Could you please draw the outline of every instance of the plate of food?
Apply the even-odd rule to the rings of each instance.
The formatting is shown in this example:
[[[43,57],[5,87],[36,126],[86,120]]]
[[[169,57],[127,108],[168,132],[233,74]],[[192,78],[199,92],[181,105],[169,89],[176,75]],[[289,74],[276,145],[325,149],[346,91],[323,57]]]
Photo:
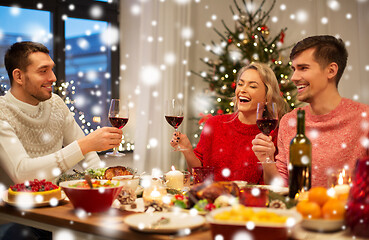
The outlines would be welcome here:
[[[343,230],[344,221],[346,210],[346,200],[339,199],[334,196],[333,197],[328,195],[328,189],[319,186],[317,187],[312,187],[309,191],[305,192],[307,194],[307,198],[303,200],[299,200],[296,206],[296,209],[304,218],[301,224],[303,228],[310,230],[322,232],[329,232]]]
[[[25,209],[37,207],[52,206],[57,206],[61,200],[62,200],[66,197],[59,186],[53,184],[45,180],[39,180],[35,179],[34,181],[29,181],[11,186],[10,186],[8,190],[4,191],[2,197],[3,201],[9,205]]]
[[[217,208],[228,206],[232,205],[238,201],[239,188],[236,183],[230,182],[218,182],[208,183],[200,183],[192,186],[188,192],[173,195],[171,198],[171,201],[169,205],[173,208],[180,209],[184,212],[195,214],[205,215],[211,211]]]
[[[93,179],[110,180],[112,180],[113,177],[118,176],[132,175],[135,171],[131,168],[122,166],[114,166],[112,167],[103,168],[87,169],[82,172],[76,169],[73,169],[74,173],[72,174],[67,173],[63,173],[57,180],[57,185],[61,182],[67,181],[74,180],[84,179],[84,175],[87,174]]]
[[[186,229],[192,229],[197,228],[201,226],[205,223],[205,218],[201,216],[197,215],[192,215],[187,213],[179,212],[155,212],[151,213],[145,213],[133,214],[126,217],[124,221],[128,226],[138,231],[146,232],[161,233],[176,233],[179,231]]]
[[[344,230],[342,228],[344,224],[344,219],[306,219],[306,218],[302,220],[301,225],[304,228],[310,230],[322,232],[331,232],[340,230]]]

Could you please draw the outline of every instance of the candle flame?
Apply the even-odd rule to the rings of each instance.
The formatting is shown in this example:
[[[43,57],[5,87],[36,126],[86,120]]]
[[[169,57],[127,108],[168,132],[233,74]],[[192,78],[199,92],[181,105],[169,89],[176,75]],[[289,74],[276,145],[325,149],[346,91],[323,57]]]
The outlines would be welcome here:
[[[295,199],[298,199],[299,197],[299,193],[296,193],[295,195]]]
[[[174,171],[176,170],[173,164],[171,168],[173,172]]]
[[[342,174],[341,172],[339,175],[338,182],[338,184],[341,185],[343,184],[343,179],[344,169]]]
[[[151,197],[155,199],[156,198],[160,197],[161,195],[161,194],[155,187],[152,192],[150,194]]]

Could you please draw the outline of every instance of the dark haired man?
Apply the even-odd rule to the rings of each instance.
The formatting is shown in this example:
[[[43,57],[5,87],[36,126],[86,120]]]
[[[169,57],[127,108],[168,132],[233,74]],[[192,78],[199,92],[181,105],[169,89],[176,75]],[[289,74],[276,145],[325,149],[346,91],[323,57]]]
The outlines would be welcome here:
[[[343,41],[332,36],[324,35],[307,37],[295,45],[291,52],[290,57],[294,73],[291,79],[297,87],[298,92],[297,99],[309,104],[301,108],[306,111],[305,124],[307,137],[312,141],[312,186],[327,186],[327,177],[335,171],[347,167],[352,171],[357,159],[367,154],[369,131],[369,106],[340,96],[337,87],[346,66],[348,54]],[[280,122],[278,141],[278,154],[276,158],[276,164],[263,164],[265,182],[271,184],[277,183],[287,186],[288,180],[289,149],[290,141],[296,134],[296,116],[297,110],[295,109],[283,117]],[[262,154],[268,154],[272,159],[274,151],[270,139],[260,134],[253,140],[253,150],[261,162],[264,158]]]
[[[52,87],[56,79],[53,70],[55,64],[49,55],[49,50],[41,44],[33,42],[19,42],[12,45],[7,51],[5,57],[5,64],[11,83],[11,88],[5,96],[0,97],[0,174],[2,178],[2,183],[9,185],[35,179],[45,179],[49,181],[55,180],[58,176],[78,163],[82,163],[83,168],[95,168],[100,167],[100,160],[95,151],[101,151],[120,146],[122,131],[113,127],[100,128],[86,136],[75,121],[73,116],[64,102],[58,95],[52,93]]]

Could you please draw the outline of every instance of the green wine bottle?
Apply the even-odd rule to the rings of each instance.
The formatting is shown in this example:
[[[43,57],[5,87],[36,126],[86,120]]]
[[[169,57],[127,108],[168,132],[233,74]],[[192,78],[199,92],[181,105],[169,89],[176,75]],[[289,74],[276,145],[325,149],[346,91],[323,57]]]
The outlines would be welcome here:
[[[297,133],[295,137],[291,140],[290,145],[290,150],[289,175],[289,198],[296,199],[296,194],[300,194],[301,191],[308,191],[311,187],[311,168],[312,152],[312,148],[310,140],[305,136],[305,111],[298,108],[297,113]]]

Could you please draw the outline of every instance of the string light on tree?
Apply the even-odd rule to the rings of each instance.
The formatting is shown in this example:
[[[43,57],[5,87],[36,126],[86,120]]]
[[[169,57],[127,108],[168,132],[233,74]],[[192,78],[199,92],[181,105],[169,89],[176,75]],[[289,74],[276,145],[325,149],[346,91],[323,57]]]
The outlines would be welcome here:
[[[71,112],[78,116],[78,123],[86,135],[94,131],[95,130],[92,126],[91,122],[86,119],[85,116],[84,112],[80,110],[76,107],[75,102],[73,95],[75,95],[76,91],[75,92],[76,88],[74,85],[74,80],[70,80],[72,81],[61,83],[60,87],[57,88],[59,94],[62,98],[68,107]],[[121,144],[118,148],[119,151],[133,151],[134,149],[134,144],[133,142],[129,142],[125,140],[125,136],[123,134]],[[93,122],[100,123],[101,121],[101,117],[97,116],[92,117]],[[97,125],[96,129],[101,128],[101,126]],[[54,86],[55,88],[55,84],[54,82]]]

